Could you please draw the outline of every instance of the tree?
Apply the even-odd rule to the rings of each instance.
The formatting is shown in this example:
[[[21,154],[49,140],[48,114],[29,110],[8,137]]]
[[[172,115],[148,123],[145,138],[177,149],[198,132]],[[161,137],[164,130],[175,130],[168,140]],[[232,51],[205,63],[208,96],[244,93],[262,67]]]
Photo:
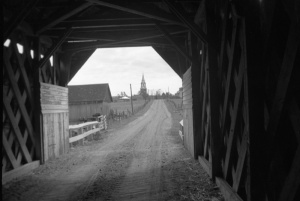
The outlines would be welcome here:
[[[121,92],[120,96],[123,97],[125,96],[128,97],[126,93],[125,92]]]

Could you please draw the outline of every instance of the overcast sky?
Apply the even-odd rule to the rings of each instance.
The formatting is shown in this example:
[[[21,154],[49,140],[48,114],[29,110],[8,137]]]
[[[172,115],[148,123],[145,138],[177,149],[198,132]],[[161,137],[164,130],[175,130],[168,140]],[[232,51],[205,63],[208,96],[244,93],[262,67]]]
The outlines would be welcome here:
[[[156,52],[152,47],[138,47],[134,48],[107,48],[97,49],[94,53],[71,80],[68,85],[76,85],[91,84],[108,83],[113,97],[115,96],[123,91],[125,91],[127,95],[130,95],[130,83],[132,86],[132,94],[137,94],[140,89],[142,76],[144,74],[147,88],[150,94],[160,89],[163,92],[168,92],[168,86],[169,88],[169,92],[173,94],[177,92],[182,85],[182,80],[173,70]]]

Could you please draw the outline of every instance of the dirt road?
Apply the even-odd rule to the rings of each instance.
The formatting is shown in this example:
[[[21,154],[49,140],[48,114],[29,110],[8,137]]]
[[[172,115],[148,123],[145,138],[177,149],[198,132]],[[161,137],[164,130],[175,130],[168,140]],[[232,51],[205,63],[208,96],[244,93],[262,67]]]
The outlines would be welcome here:
[[[30,175],[2,187],[3,195],[4,200],[83,200],[135,200],[139,201],[146,200],[192,200],[200,198],[203,200],[211,200],[212,197],[221,198],[219,191],[203,171],[197,162],[192,159],[183,147],[178,131],[173,125],[181,119],[174,119],[163,100],[158,100],[153,102],[149,109],[141,116],[120,129],[110,131],[102,140],[94,142],[84,146],[74,148],[71,152],[38,168]]]

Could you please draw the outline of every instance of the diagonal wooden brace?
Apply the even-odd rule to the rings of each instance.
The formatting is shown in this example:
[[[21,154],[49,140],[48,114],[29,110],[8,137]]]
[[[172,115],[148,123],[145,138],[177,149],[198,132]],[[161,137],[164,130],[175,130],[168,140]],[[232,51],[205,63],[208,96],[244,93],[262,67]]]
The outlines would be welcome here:
[[[171,36],[160,24],[161,23],[156,22],[156,24],[157,28],[161,31],[169,42],[175,47],[177,51],[181,53],[184,57],[192,63],[192,59],[184,49],[178,44],[176,42]]]
[[[53,53],[57,51],[57,50],[62,44],[65,40],[71,33],[73,30],[70,28],[67,29],[67,30],[53,46],[49,49],[44,57],[44,58],[39,61],[37,69],[41,68],[49,59]]]
[[[189,20],[181,10],[182,9],[177,8],[175,4],[174,4],[168,0],[163,0],[163,1],[176,16],[190,29],[192,33],[194,33],[197,37],[198,38],[204,42],[204,43],[208,43],[208,38],[206,34],[200,29],[200,27],[193,22]]]

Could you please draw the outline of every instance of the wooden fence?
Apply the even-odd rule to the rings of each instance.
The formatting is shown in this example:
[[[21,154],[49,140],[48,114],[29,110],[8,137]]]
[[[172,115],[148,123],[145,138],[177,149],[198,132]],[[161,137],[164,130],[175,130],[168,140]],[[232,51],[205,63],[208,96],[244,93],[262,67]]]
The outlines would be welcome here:
[[[111,110],[109,115],[108,118],[109,119],[115,121],[122,121],[120,120],[125,119],[140,111],[141,110],[150,102],[150,100],[146,100],[144,104],[134,108],[133,114],[132,113],[128,108],[127,111],[118,112],[117,110]]]
[[[102,115],[98,117],[98,121],[96,121],[88,122],[76,125],[70,125],[69,128],[69,143],[72,145],[76,145],[78,144],[82,145],[86,139],[88,140],[92,140],[96,138],[96,134],[99,134],[101,130],[102,131],[107,130],[107,125],[106,116],[104,115]]]

